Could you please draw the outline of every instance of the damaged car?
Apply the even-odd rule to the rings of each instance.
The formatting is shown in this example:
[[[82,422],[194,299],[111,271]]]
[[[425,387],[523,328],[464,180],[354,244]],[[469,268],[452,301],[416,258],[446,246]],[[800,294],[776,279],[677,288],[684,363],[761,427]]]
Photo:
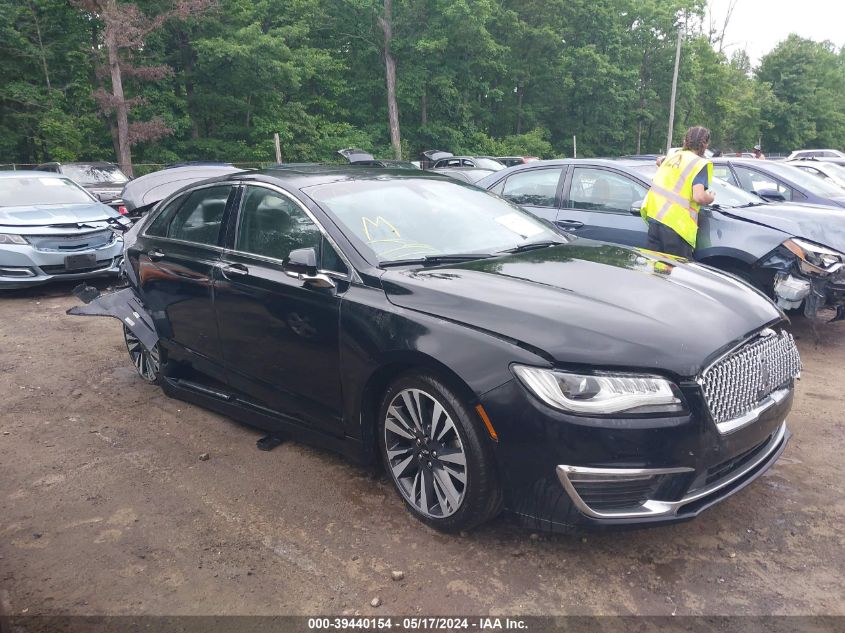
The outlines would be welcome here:
[[[130,225],[129,221],[69,178],[45,172],[31,171],[0,171],[0,290],[30,287],[60,279],[73,280],[119,274],[123,244],[120,234]]]
[[[165,392],[284,437],[318,444],[366,464],[382,463],[400,499],[415,517],[442,531],[459,531],[480,525],[505,508],[534,528],[570,532],[581,528],[663,524],[689,519],[745,487],[775,463],[788,441],[787,419],[801,363],[783,313],[761,293],[714,269],[626,247],[572,237],[499,197],[471,185],[423,171],[319,167],[233,174],[187,187],[167,199],[137,225],[126,250],[128,287],[110,295],[80,288],[84,303],[69,313],[120,319],[130,357],[144,381],[160,385]]]
[[[747,192],[715,177],[710,187],[716,194],[715,204],[701,209],[698,240],[694,256],[696,261],[735,275],[764,292],[785,310],[801,310],[812,319],[824,306],[836,310],[834,320],[845,319],[845,218],[840,209],[814,205],[789,203],[768,203],[756,194]],[[647,247],[647,227],[640,214],[641,206],[657,168],[653,163],[635,160],[567,159],[535,162],[486,177],[476,184],[506,198],[574,235],[641,248]]]

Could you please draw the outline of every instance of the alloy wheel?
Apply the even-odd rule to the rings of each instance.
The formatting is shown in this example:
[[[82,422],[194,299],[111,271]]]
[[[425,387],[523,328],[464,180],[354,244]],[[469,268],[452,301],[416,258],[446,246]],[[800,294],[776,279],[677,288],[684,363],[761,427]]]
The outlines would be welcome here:
[[[160,357],[157,343],[152,350],[147,349],[139,339],[124,325],[124,334],[125,340],[130,357],[139,375],[146,381],[154,384],[158,379],[160,367]]]
[[[387,409],[384,425],[384,437],[389,469],[403,497],[420,513],[431,518],[445,518],[457,512],[463,502],[467,485],[467,460],[462,441],[452,418],[443,405],[432,395],[420,389],[409,388],[401,391],[394,397]]]

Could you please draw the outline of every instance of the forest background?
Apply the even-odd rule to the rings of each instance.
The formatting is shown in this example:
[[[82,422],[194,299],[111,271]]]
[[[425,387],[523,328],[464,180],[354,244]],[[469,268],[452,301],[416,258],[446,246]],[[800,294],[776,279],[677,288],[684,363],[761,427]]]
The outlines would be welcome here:
[[[126,166],[194,160],[274,163],[273,133],[279,133],[284,162],[339,160],[336,150],[354,145],[383,158],[416,159],[421,150],[436,148],[461,154],[572,156],[574,135],[580,157],[659,152],[665,148],[672,75],[678,32],[683,34],[674,141],[678,145],[688,125],[704,125],[712,129],[714,148],[747,151],[760,140],[766,152],[785,152],[804,147],[845,148],[845,49],[791,35],[754,66],[742,49],[725,55],[724,28],[708,17],[706,0],[135,0],[0,0],[0,163],[36,163],[51,160],[116,160]]]

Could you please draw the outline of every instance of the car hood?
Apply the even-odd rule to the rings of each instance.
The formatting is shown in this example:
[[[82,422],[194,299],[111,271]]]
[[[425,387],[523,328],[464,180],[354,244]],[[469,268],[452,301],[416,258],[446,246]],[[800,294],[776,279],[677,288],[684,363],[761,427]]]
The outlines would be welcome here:
[[[393,304],[448,319],[507,338],[558,365],[581,365],[654,370],[688,377],[696,375],[724,348],[784,316],[768,299],[735,279],[695,264],[689,264],[637,250],[586,240],[577,240],[571,244],[446,267],[408,271],[389,270],[380,278],[388,298]]]
[[[723,213],[782,231],[790,237],[800,237],[845,253],[845,211],[819,205],[803,204],[765,204],[746,208],[728,208],[718,210]]]
[[[93,201],[89,203],[70,204],[60,205],[36,205],[9,207],[0,207],[0,226],[24,227],[75,224],[121,217],[114,210],[102,203]]]

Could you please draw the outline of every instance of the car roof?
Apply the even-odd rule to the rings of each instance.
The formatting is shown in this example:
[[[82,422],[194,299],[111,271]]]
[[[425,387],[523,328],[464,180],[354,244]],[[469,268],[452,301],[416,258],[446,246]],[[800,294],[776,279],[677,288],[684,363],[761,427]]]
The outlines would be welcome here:
[[[418,178],[443,180],[449,177],[430,171],[376,167],[339,165],[314,165],[280,169],[279,168],[240,172],[219,177],[211,180],[233,180],[245,182],[253,181],[255,182],[278,183],[299,189],[312,186],[346,181],[363,180],[405,180],[409,178]]]
[[[43,178],[51,178],[68,179],[68,177],[62,174],[33,170],[2,170],[0,173],[0,178],[22,178],[26,177],[30,178],[34,177]]]

